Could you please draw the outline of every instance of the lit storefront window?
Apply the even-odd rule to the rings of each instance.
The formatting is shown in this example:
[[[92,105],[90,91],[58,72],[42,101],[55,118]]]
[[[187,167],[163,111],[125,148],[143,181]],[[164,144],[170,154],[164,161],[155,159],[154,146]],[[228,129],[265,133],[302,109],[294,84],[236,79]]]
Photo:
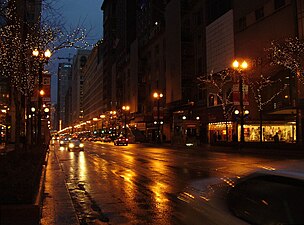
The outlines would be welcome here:
[[[273,142],[274,140],[274,135],[278,134],[280,140],[278,141],[291,143],[296,141],[296,125],[292,123],[288,123],[284,124],[269,124],[263,125],[263,132],[262,141],[265,142]],[[252,125],[245,125],[244,127],[245,141],[250,142],[256,142],[260,140],[260,134],[259,129],[260,129],[259,125],[254,124]],[[240,125],[237,130],[240,131]]]
[[[281,142],[292,143],[296,142],[296,124],[293,122],[281,122],[283,123],[269,124],[263,124],[263,133],[262,142],[274,142],[274,135],[278,134],[279,140]],[[217,141],[221,140],[225,142],[227,133],[226,130],[226,122],[218,122],[216,123],[209,123],[208,129],[209,139],[211,143],[215,141],[215,137]],[[244,124],[244,132],[245,142],[259,142],[260,140],[259,124]],[[236,128],[235,124],[231,122],[228,122],[228,141],[232,141],[234,129]],[[237,133],[240,134],[241,127],[238,123]],[[240,135],[238,135],[238,141],[240,141]]]

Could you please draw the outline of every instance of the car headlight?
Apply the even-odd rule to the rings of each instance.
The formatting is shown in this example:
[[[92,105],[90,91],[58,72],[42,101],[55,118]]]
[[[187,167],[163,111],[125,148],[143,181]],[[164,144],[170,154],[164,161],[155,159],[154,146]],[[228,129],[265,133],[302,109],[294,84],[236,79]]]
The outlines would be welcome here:
[[[82,144],[81,142],[79,145],[80,148],[83,148],[84,146],[83,142]]]
[[[64,142],[62,141],[60,141],[60,144],[64,144]]]
[[[74,148],[74,144],[72,143],[70,143],[69,146],[69,148]]]

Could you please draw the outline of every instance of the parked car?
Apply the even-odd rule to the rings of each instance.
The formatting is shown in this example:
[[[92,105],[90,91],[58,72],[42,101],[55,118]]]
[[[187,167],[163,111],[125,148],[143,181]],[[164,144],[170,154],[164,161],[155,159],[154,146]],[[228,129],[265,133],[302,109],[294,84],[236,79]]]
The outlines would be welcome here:
[[[113,140],[108,136],[104,136],[102,139],[103,142],[111,142]]]
[[[201,216],[207,220],[203,223],[212,225],[221,224],[237,225],[244,224],[255,224],[259,225],[266,224],[304,224],[304,173],[285,171],[260,171],[256,172],[237,180],[226,178],[218,178],[206,179],[195,184],[205,188],[202,190],[196,190],[192,187],[187,189],[177,197],[189,207],[200,212]],[[198,220],[196,224],[200,224]]]
[[[71,139],[68,144],[68,151],[75,150],[77,150],[84,151],[84,144],[78,139]]]
[[[114,141],[114,145],[126,145],[127,147],[128,144],[128,140],[129,142],[128,138],[127,138],[123,136],[119,136],[121,137],[117,137]]]

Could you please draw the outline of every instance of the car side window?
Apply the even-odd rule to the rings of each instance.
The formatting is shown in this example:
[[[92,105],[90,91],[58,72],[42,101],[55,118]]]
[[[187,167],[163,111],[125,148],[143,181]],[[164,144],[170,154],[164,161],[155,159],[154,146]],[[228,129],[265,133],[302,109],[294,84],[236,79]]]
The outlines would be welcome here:
[[[233,189],[231,189],[228,195],[228,205],[231,211],[238,217],[252,224],[304,224],[304,182],[291,178],[269,175],[262,175],[264,176],[254,177],[237,184]]]

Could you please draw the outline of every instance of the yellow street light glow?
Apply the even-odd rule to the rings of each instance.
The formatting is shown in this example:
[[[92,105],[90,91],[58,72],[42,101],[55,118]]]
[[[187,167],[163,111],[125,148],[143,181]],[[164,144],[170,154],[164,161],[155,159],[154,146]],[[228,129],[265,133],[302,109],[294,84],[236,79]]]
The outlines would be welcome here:
[[[32,51],[33,56],[37,57],[39,55],[39,51],[36,49],[34,49],[33,52]]]
[[[245,60],[243,61],[241,65],[240,64],[238,61],[239,60],[234,60],[232,64],[232,67],[235,69],[243,69],[243,70],[247,69],[249,65],[248,64]]]
[[[153,95],[154,98],[162,98],[163,96],[163,94],[162,93],[154,92]]]
[[[35,112],[35,108],[33,106],[31,109],[32,112]]]
[[[42,97],[45,93],[44,90],[40,90],[40,92],[39,92]]]
[[[48,48],[44,53],[44,55],[46,58],[50,58],[51,56],[51,52]]]
[[[234,113],[237,115],[240,113],[239,110],[235,110]]]
[[[49,108],[45,108],[44,111],[45,112],[47,113],[51,110]]]
[[[97,121],[98,119],[97,118],[93,118],[93,121]]]
[[[105,115],[100,115],[100,119],[101,117],[102,119],[105,118]]]
[[[248,63],[245,61],[243,61],[241,65],[242,70],[243,69],[247,69],[248,67]]]
[[[238,68],[239,67],[239,63],[236,59],[232,64],[233,68]]]

